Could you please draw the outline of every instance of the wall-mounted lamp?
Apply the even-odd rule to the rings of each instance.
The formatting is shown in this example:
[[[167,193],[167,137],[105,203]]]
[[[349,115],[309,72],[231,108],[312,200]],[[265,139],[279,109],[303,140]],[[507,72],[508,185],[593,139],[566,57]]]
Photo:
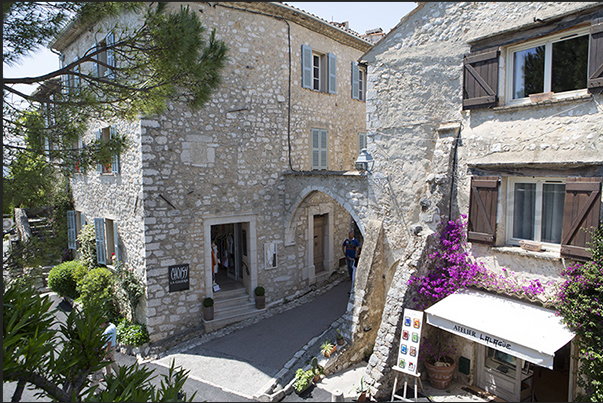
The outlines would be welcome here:
[[[371,173],[374,165],[374,160],[370,153],[369,154],[365,148],[360,153],[357,160],[355,161],[355,165],[356,169],[362,173],[364,172]]]

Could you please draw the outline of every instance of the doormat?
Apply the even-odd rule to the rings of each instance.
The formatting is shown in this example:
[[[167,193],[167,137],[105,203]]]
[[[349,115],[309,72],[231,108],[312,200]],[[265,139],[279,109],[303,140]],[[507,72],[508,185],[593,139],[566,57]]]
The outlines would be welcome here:
[[[507,401],[501,398],[486,391],[475,386],[472,386],[468,387],[462,387],[461,389],[477,396],[481,398],[485,399],[489,402],[507,402]]]

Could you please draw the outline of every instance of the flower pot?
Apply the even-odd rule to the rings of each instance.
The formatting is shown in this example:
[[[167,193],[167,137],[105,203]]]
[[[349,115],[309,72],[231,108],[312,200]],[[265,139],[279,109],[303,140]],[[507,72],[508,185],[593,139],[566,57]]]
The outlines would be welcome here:
[[[366,392],[363,392],[359,394],[357,400],[359,402],[366,402]]]
[[[203,315],[205,320],[209,321],[214,319],[214,307],[212,306],[209,307],[203,306]]]
[[[343,346],[345,342],[344,338],[338,338],[337,340],[337,344],[341,346],[342,344]]]
[[[265,307],[265,295],[261,295],[261,296],[256,295],[255,298],[255,304],[257,309],[264,309]]]
[[[445,356],[445,361],[451,365],[445,366],[433,365],[427,362],[425,364],[429,378],[430,383],[437,389],[446,389],[451,382],[453,373],[457,364],[454,361],[451,357]]]

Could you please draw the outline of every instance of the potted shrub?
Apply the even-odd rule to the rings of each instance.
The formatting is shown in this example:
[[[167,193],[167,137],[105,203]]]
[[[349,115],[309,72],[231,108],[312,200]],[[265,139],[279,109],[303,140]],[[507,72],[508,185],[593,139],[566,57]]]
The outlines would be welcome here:
[[[332,354],[336,352],[337,346],[338,345],[334,344],[327,340],[325,340],[325,341],[321,346],[321,352],[324,356],[328,358]]]
[[[343,345],[345,343],[344,338],[340,330],[341,329],[337,329],[337,331],[336,340],[338,345]]]
[[[301,368],[296,369],[295,381],[293,386],[297,394],[301,394],[313,384],[314,373],[312,369],[304,370]]]
[[[457,348],[451,343],[445,340],[441,337],[435,337],[424,337],[421,343],[420,358],[424,363],[427,370],[430,383],[437,389],[446,389],[450,384],[456,364],[453,358]]]
[[[208,321],[214,319],[214,302],[213,298],[207,297],[203,300],[203,313],[204,319]]]
[[[352,389],[352,391],[356,393],[356,400],[359,402],[365,402],[366,400],[369,389],[367,384],[364,381],[364,377],[361,377],[359,384]]]
[[[256,309],[264,309],[265,307],[265,290],[263,287],[259,286],[257,287],[254,289]]]
[[[313,357],[311,361],[311,365],[312,369],[314,375],[313,382],[319,382],[321,376],[324,372],[324,367],[318,364],[318,360],[317,357]]]

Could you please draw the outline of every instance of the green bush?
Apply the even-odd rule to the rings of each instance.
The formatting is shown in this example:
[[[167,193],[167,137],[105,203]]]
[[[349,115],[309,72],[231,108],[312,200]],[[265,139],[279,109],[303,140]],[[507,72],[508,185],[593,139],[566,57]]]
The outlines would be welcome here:
[[[51,269],[48,276],[48,287],[54,292],[61,296],[66,296],[73,299],[77,298],[79,294],[76,288],[77,284],[74,275],[76,268],[80,264],[76,261],[70,261],[59,264]]]
[[[108,268],[98,267],[88,272],[78,284],[77,289],[80,295],[78,301],[85,307],[95,307],[99,309],[112,321],[116,321],[118,317],[118,313],[116,297],[116,293],[114,287],[114,274]]]
[[[77,285],[79,285],[84,277],[89,273],[89,269],[88,268],[84,262],[80,260],[76,260],[72,261],[74,263],[74,267],[73,276],[76,282],[76,288],[77,290]]]
[[[95,232],[95,228],[94,224],[86,224],[81,230],[77,237],[78,245],[78,251],[80,254],[82,262],[91,270],[98,266],[97,260],[96,243]]]
[[[147,325],[135,323],[127,320],[122,320],[117,326],[117,339],[118,343],[131,346],[136,347],[140,346],[150,341],[149,335],[146,326]]]

